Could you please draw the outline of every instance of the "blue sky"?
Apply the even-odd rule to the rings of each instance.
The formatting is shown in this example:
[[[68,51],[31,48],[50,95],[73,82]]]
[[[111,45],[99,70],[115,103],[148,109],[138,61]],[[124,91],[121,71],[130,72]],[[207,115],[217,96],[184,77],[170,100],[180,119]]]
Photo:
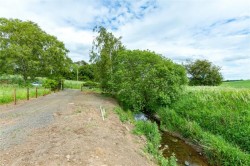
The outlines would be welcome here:
[[[0,0],[0,17],[13,18],[18,18],[24,20],[30,20],[35,22],[48,33],[53,35],[65,43],[66,47],[70,50],[69,56],[75,61],[82,60],[88,61],[92,42],[96,34],[91,30],[97,25],[105,26],[108,30],[113,32],[117,37],[122,36],[122,41],[127,49],[148,49],[161,54],[169,58],[178,63],[182,63],[187,59],[208,59],[220,67],[225,79],[250,79],[250,0],[136,0],[94,0],[11,0]]]

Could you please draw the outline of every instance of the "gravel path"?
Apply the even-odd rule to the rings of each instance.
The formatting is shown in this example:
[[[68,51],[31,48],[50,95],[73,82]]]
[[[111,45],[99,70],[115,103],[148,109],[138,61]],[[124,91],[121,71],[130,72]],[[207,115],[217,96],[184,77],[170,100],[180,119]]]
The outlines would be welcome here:
[[[143,148],[145,145],[145,138],[132,135],[133,125],[129,123],[122,123],[113,111],[118,105],[114,99],[90,91],[82,92],[74,90],[67,90],[65,91],[43,97],[26,102],[13,107],[13,105],[6,106],[0,106],[1,141],[0,160],[0,166],[7,166],[11,165],[26,166],[34,165],[45,166],[55,165],[76,166],[152,166],[156,165],[147,154],[144,153]],[[99,110],[101,105],[105,110],[105,119],[104,121]]]
[[[0,150],[3,150],[18,144],[22,143],[26,136],[34,129],[44,127],[53,122],[54,118],[54,114],[68,109],[73,101],[75,96],[81,93],[79,90],[66,90],[61,92],[56,93],[35,99],[31,100],[31,101],[16,105],[17,106],[10,106],[8,107],[0,106]]]

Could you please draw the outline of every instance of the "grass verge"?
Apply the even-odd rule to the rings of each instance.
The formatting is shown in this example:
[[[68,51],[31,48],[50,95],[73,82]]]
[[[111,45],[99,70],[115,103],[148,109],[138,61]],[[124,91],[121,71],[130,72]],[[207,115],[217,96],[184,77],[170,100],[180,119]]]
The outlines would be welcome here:
[[[14,101],[14,89],[16,89],[16,97],[17,101],[19,100],[23,100],[27,98],[27,88],[11,85],[0,85],[0,104],[4,104],[9,103]],[[38,96],[42,96],[50,93],[50,91],[51,90],[40,87],[37,90],[37,94]],[[31,87],[30,89],[29,87],[29,97],[32,98],[36,97],[36,89],[35,87]]]
[[[157,124],[149,121],[135,121],[134,118],[133,113],[130,111],[125,111],[119,107],[118,107],[114,109],[116,110],[115,111],[118,115],[121,121],[124,123],[128,121],[133,124],[134,124],[135,128],[134,127],[133,133],[137,135],[143,135],[146,137],[147,141],[147,143],[144,150],[148,153],[153,156],[158,163],[159,164],[163,166],[175,166],[177,165],[175,156],[174,155],[171,157],[167,159],[168,158],[163,157],[162,153],[159,149],[160,144],[161,140],[161,135],[159,130]]]

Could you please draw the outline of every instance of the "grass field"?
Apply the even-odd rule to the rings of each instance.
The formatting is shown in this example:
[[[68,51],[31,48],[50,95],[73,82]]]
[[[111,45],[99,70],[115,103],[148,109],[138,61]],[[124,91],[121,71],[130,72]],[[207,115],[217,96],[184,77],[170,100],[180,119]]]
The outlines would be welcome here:
[[[180,99],[169,108],[164,108],[159,111],[160,116],[162,119],[162,125],[169,130],[181,133],[185,137],[195,140],[204,147],[206,153],[213,165],[250,165],[250,98],[250,89],[241,89],[222,87],[188,87],[183,94]]]
[[[250,80],[244,80],[240,81],[237,81],[223,82],[221,86],[224,87],[240,88],[250,88]]]
[[[16,86],[18,85],[0,85],[0,104],[3,104],[13,102],[14,98],[13,96],[14,92],[14,89],[16,89],[16,99],[18,100],[22,100],[27,98],[27,88]],[[38,87],[37,93],[38,91],[38,96],[42,96],[42,95],[50,93],[50,91],[49,89],[45,89],[41,87]],[[36,88],[34,87],[30,88],[29,89],[29,94],[30,98],[34,98],[36,95]]]

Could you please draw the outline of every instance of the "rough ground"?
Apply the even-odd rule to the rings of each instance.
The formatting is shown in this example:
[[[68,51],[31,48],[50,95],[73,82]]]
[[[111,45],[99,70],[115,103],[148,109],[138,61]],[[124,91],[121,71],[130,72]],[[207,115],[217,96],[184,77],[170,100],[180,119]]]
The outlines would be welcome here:
[[[112,99],[93,93],[80,92],[75,90],[68,90],[50,95],[14,106],[10,105],[6,106],[0,106],[0,165],[76,165],[111,166],[116,165],[123,166],[138,166],[155,165],[142,151],[145,141],[144,139],[131,134],[132,126],[129,124],[122,124],[112,110],[117,104]],[[106,111],[105,121],[103,121],[99,110],[100,105],[104,107]]]

